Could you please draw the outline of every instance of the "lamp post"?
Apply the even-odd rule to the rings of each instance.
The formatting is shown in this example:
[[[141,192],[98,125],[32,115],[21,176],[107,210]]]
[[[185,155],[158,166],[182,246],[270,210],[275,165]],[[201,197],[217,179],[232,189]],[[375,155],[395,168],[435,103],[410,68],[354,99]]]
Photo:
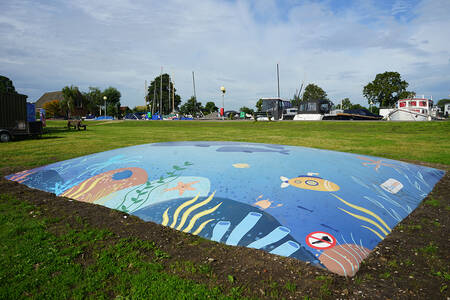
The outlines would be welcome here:
[[[222,106],[223,112],[222,117],[223,121],[225,117],[224,102],[224,97],[226,90],[224,86],[221,86],[220,89],[222,92],[222,100],[223,104]]]
[[[107,107],[106,106],[107,96],[103,96],[103,98],[105,105],[105,109],[104,114],[106,120]]]

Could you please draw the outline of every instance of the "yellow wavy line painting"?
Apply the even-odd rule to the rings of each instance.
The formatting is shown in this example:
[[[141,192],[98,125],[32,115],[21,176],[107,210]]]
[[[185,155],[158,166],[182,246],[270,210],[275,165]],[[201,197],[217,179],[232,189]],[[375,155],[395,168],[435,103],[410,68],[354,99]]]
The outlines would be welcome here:
[[[348,211],[342,208],[338,207],[341,210],[357,219],[367,222],[373,225],[381,231],[383,235],[376,230],[367,226],[361,225],[361,227],[368,229],[376,235],[382,240],[391,232],[391,229],[386,223],[383,219],[373,212],[365,208],[351,203],[345,200],[334,194],[330,194],[348,206],[352,208],[367,214],[376,219],[377,221],[361,215],[354,213]],[[383,229],[382,225],[385,227]]]
[[[193,229],[199,219],[202,217],[210,214],[217,210],[222,204],[221,202],[215,206],[198,212],[190,217],[191,213],[193,213],[196,209],[201,208],[209,203],[213,198],[216,192],[213,192],[208,198],[196,204],[193,204],[199,199],[199,195],[190,200],[186,201],[177,207],[172,217],[172,222],[169,227],[188,233]],[[170,217],[169,213],[170,207],[168,207],[164,212],[162,216],[162,225],[167,226],[170,221]],[[208,219],[200,224],[192,233],[194,235],[198,235],[208,223],[215,219]],[[178,225],[177,224],[178,218],[181,212],[185,208],[187,208],[186,211],[182,214],[181,219]],[[187,225],[184,229],[182,229],[189,217],[191,218]]]

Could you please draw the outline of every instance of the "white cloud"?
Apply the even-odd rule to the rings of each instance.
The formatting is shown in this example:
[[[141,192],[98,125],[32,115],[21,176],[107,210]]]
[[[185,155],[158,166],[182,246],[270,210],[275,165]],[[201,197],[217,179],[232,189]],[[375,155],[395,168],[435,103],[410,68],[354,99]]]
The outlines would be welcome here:
[[[417,93],[433,94],[435,99],[449,95],[450,22],[448,18],[450,7],[449,1],[423,1],[414,6],[399,0],[387,10],[378,7],[375,2],[357,2],[351,7],[340,7],[338,12],[330,6],[335,2],[304,2],[300,3],[273,1],[225,1],[213,0],[191,1],[172,0],[168,1],[96,1],[76,0],[69,5],[63,2],[52,5],[26,1],[0,4],[0,11],[4,12],[0,17],[0,71],[11,78],[19,91],[26,91],[34,101],[44,92],[72,84],[86,90],[88,86],[115,86],[122,92],[124,104],[131,106],[143,104],[144,80],[150,80],[159,75],[160,65],[174,77],[176,88],[184,101],[193,94],[191,71],[195,71],[197,97],[204,103],[211,100],[221,104],[219,87],[224,84],[227,89],[225,108],[253,107],[259,97],[276,95],[276,63],[280,63],[281,95],[290,98],[303,81],[317,84],[326,90],[333,101],[349,96],[352,102],[365,104],[361,89],[379,73],[386,71],[399,71]],[[397,17],[410,13],[411,18]]]

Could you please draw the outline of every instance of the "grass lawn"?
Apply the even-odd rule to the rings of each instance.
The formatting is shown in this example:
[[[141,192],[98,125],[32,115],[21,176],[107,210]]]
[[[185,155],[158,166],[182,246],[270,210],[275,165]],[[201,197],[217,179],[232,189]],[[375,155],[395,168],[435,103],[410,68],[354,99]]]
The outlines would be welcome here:
[[[180,260],[161,250],[155,242],[123,237],[106,229],[95,227],[78,216],[77,211],[62,218],[48,215],[54,199],[49,199],[48,203],[35,205],[23,201],[6,190],[0,191],[0,299],[29,298],[106,298],[171,299],[242,298],[247,288],[230,273],[216,274],[212,271],[209,264]],[[0,143],[0,169],[18,171],[89,154],[123,147],[154,142],[202,140],[254,142],[302,146],[363,154],[408,161],[417,161],[440,164],[448,170],[450,163],[450,122],[245,122],[139,121],[109,122],[97,121],[87,122],[87,131],[66,130],[64,121],[47,121],[47,132],[41,139],[27,139],[6,143]],[[279,299],[281,295],[293,298],[338,298],[349,292],[349,286],[354,284],[357,291],[374,280],[369,273],[363,273],[353,281],[339,278],[324,271],[315,270],[310,274],[305,271],[300,276],[300,283],[285,282],[281,285],[270,278],[261,285],[261,297]],[[429,251],[412,250],[415,256],[423,256],[433,263],[433,271],[427,276],[439,286],[436,295],[446,296],[450,278],[448,268],[445,264],[446,248],[430,243],[434,248]],[[429,208],[444,211],[443,220],[433,219],[434,228],[441,229],[439,221],[446,226],[450,207],[444,198]],[[392,276],[383,271],[380,281],[391,280]],[[331,294],[332,285],[339,286],[341,294]],[[200,241],[191,243],[196,247],[209,241]],[[411,282],[411,274],[405,274],[405,282]],[[30,191],[27,197],[33,197],[35,192]],[[310,281],[304,287],[302,279]],[[417,290],[421,290],[425,286],[418,285]],[[401,267],[393,271],[401,272]],[[208,277],[208,281],[198,279]],[[429,235],[426,229],[424,237]]]
[[[43,213],[37,208],[6,195],[0,195],[0,270],[0,299],[18,299],[24,297],[51,299],[83,298],[104,299],[114,297],[120,299],[130,295],[137,299],[204,299],[211,297],[218,299],[227,299],[218,287],[210,289],[204,285],[166,273],[161,263],[168,255],[156,248],[154,243],[135,239],[121,239],[106,230],[93,229],[85,225],[79,217],[74,224],[69,224],[60,218],[35,218]],[[208,273],[208,269],[197,268],[193,265],[194,271]],[[89,256],[88,262],[80,263],[80,256]]]
[[[236,141],[279,144],[310,147],[377,156],[394,159],[435,163],[450,165],[450,122],[311,122],[229,122],[156,121],[148,122],[143,121],[105,122],[88,122],[88,131],[68,131],[65,127],[66,121],[48,121],[47,133],[43,138],[18,141],[12,143],[0,144],[0,167],[11,166],[34,167],[93,153],[129,146],[148,143],[171,141],[192,141],[199,140]]]

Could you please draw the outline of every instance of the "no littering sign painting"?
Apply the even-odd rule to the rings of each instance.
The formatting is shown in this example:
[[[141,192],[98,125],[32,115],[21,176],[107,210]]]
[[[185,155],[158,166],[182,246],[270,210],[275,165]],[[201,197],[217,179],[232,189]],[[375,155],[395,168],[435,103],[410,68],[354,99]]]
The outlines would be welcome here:
[[[312,248],[319,250],[325,250],[334,247],[336,244],[336,240],[331,234],[324,232],[320,231],[316,231],[311,233],[307,235],[306,240],[307,245],[311,247]]]

